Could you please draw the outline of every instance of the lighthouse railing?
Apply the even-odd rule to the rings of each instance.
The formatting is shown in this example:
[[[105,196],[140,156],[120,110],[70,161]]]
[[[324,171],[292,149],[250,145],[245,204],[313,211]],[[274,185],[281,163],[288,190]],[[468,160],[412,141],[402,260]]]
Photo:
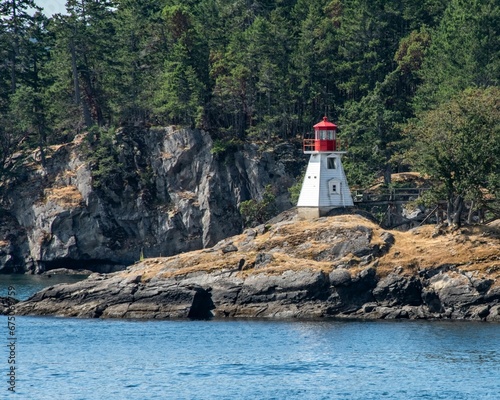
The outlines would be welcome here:
[[[303,149],[304,153],[310,153],[315,151],[315,145],[316,139],[304,139],[303,142]]]

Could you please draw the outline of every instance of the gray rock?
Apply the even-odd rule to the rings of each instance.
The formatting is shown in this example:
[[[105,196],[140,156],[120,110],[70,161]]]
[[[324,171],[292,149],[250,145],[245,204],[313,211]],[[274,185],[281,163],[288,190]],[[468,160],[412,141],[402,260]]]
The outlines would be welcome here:
[[[395,242],[395,238],[393,234],[389,232],[386,231],[381,234],[381,238],[384,242],[385,243],[389,245],[393,245]]]
[[[478,320],[485,320],[489,314],[490,312],[490,306],[488,305],[479,305],[481,306],[476,306],[470,307],[466,314],[467,319]]]
[[[14,308],[13,306],[20,302],[16,299],[11,297],[0,297],[0,315],[8,315],[14,312]]]
[[[441,274],[433,276],[429,281],[431,288],[435,291],[444,307],[453,307],[456,309],[461,307],[473,305],[479,303],[484,300],[484,298],[471,283],[469,279],[463,275],[458,275],[452,276],[448,274]]]
[[[351,276],[350,272],[344,269],[334,269],[329,275],[330,284],[333,286],[348,286],[351,282]]]
[[[489,310],[489,314],[487,315],[486,320],[490,322],[500,322],[500,305],[493,305]]]
[[[498,302],[500,299],[500,286],[495,286],[497,287],[490,288],[486,294],[484,296],[485,302],[489,303]]]
[[[442,313],[444,312],[444,308],[439,297],[434,290],[425,288],[422,292],[422,299],[424,303],[427,307],[430,313]]]
[[[114,139],[120,163],[125,166],[122,174],[118,174],[105,185],[97,188],[90,163],[82,149],[88,138],[81,134],[73,142],[59,147],[48,154],[45,170],[14,170],[21,178],[5,182],[2,207],[6,210],[0,217],[0,236],[9,240],[0,247],[0,264],[7,272],[32,269],[37,272],[59,268],[79,269],[84,268],[99,272],[109,272],[109,265],[128,266],[143,257],[167,256],[211,246],[223,239],[241,232],[242,220],[239,210],[240,201],[261,198],[266,185],[273,182],[291,182],[306,161],[294,146],[286,143],[279,145],[280,151],[260,151],[257,146],[246,144],[233,154],[229,164],[223,156],[211,154],[212,140],[207,132],[190,129],[125,127],[117,131]],[[288,185],[276,185],[277,212],[290,208]],[[249,236],[266,231],[263,225],[248,233]],[[269,171],[273,172],[272,180]]]
[[[327,230],[317,237],[316,240],[327,243],[331,243],[332,247],[321,252],[316,258],[319,261],[334,261],[343,257],[351,253],[359,258],[371,254],[377,253],[378,249],[371,245],[372,230],[366,227],[358,226],[353,229],[346,230],[333,227],[331,229]]]
[[[238,248],[233,244],[231,243],[223,247],[222,248],[221,250],[223,254],[233,252],[237,252],[238,250]]]
[[[328,297],[328,281],[325,275],[321,272],[307,270],[297,271],[288,270],[279,275],[258,274],[249,276],[244,282],[240,293],[238,297],[238,303],[242,304],[255,303],[261,303],[278,300],[288,302],[298,303],[308,299],[319,299]]]
[[[331,288],[332,292],[327,301],[328,306],[327,311],[327,315],[350,314],[356,312],[365,304],[374,302],[374,298],[371,292],[377,283],[376,270],[372,267],[363,269],[361,272],[351,279],[351,284],[347,286],[335,286]]]
[[[492,279],[472,279],[471,281],[474,287],[479,293],[483,294],[487,292],[490,288],[494,282]]]
[[[273,255],[268,253],[258,253],[256,256],[255,263],[254,267],[257,269],[263,268],[270,263],[273,259]]]
[[[401,305],[405,304],[413,306],[417,306],[422,304],[422,299],[421,295],[422,291],[422,285],[419,279],[412,277],[406,277],[395,274],[390,274],[378,282],[372,293],[378,303],[391,306],[396,305]]]
[[[46,271],[40,275],[48,276],[57,275],[79,275],[90,276],[93,272],[89,270],[79,269],[57,268],[59,269],[55,269],[48,271]]]
[[[112,318],[181,318],[204,319],[211,317],[214,306],[211,297],[210,291],[194,284],[181,284],[167,281],[155,286],[150,286],[139,283],[141,276],[136,276],[123,280],[118,276],[98,281],[89,279],[71,285],[63,284],[50,287],[38,293],[27,301],[16,304],[15,309],[16,314],[23,315],[54,315],[97,318],[95,317]]]

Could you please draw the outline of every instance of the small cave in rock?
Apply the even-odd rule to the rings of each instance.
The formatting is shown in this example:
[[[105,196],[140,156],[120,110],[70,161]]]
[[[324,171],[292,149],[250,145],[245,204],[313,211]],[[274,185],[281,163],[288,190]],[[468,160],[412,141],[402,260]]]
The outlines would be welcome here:
[[[42,268],[40,268],[40,272],[46,272],[58,269],[77,270],[86,270],[99,273],[108,273],[126,269],[126,266],[110,260],[102,259],[82,259],[63,258],[47,261],[40,261],[39,263]]]
[[[188,318],[195,320],[205,320],[210,319],[214,316],[211,311],[216,308],[213,302],[211,294],[209,291],[199,288],[201,289],[196,290],[188,316]]]

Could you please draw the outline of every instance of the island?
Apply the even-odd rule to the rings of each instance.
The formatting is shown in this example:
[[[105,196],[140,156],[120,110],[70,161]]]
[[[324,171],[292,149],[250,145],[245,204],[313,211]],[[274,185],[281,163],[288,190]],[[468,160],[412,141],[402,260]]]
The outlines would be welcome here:
[[[469,226],[454,230],[434,225],[423,225],[407,231],[386,230],[356,210],[310,220],[301,220],[294,208],[262,225],[247,229],[241,234],[222,240],[213,247],[170,256],[144,259],[122,271],[106,274],[95,273],[79,283],[52,286],[8,308],[18,315],[48,315],[69,317],[147,319],[183,318],[198,319],[223,318],[262,318],[285,319],[335,318],[356,319],[435,319],[500,321],[500,229],[499,225]]]

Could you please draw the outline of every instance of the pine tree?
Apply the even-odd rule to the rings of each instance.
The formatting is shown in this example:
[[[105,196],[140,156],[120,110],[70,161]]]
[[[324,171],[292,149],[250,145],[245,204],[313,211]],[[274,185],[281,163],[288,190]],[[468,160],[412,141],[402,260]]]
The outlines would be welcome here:
[[[0,19],[3,26],[4,38],[9,41],[8,52],[11,86],[11,93],[15,92],[18,79],[18,75],[22,69],[22,67],[19,62],[20,57],[27,40],[29,40],[26,34],[26,29],[29,23],[33,18],[28,11],[30,7],[36,11],[41,11],[41,8],[34,3],[34,0],[2,0],[0,3]]]
[[[68,0],[66,6],[69,15],[56,15],[51,24],[51,32],[55,38],[51,69],[53,83],[48,92],[53,93],[57,100],[52,108],[53,123],[63,129],[80,129],[84,126],[88,127],[94,124],[101,126],[113,122],[113,116],[108,104],[109,98],[106,93],[110,88],[110,77],[114,62],[114,40],[115,34],[113,22],[114,18],[113,5],[112,1]]]
[[[150,119],[154,103],[151,95],[157,88],[157,83],[164,65],[167,50],[166,27],[161,15],[163,0],[118,0],[117,5],[116,16],[114,20],[115,36],[115,58],[113,67],[111,71],[109,86],[110,105],[114,113],[122,123],[140,121],[144,122]]]
[[[184,5],[166,6],[163,11],[163,17],[167,25],[168,54],[166,58],[163,71],[160,77],[161,83],[156,93],[157,106],[156,110],[157,116],[161,120],[162,114],[166,114],[168,122],[202,126],[203,122],[206,89],[204,84],[208,78],[208,51],[205,41],[199,33],[199,26],[193,13]]]
[[[432,36],[432,44],[425,59],[421,74],[424,84],[419,88],[416,102],[416,109],[421,110],[433,107],[469,87],[483,87],[500,85],[500,4],[495,0],[452,0],[449,4],[441,23]]]

